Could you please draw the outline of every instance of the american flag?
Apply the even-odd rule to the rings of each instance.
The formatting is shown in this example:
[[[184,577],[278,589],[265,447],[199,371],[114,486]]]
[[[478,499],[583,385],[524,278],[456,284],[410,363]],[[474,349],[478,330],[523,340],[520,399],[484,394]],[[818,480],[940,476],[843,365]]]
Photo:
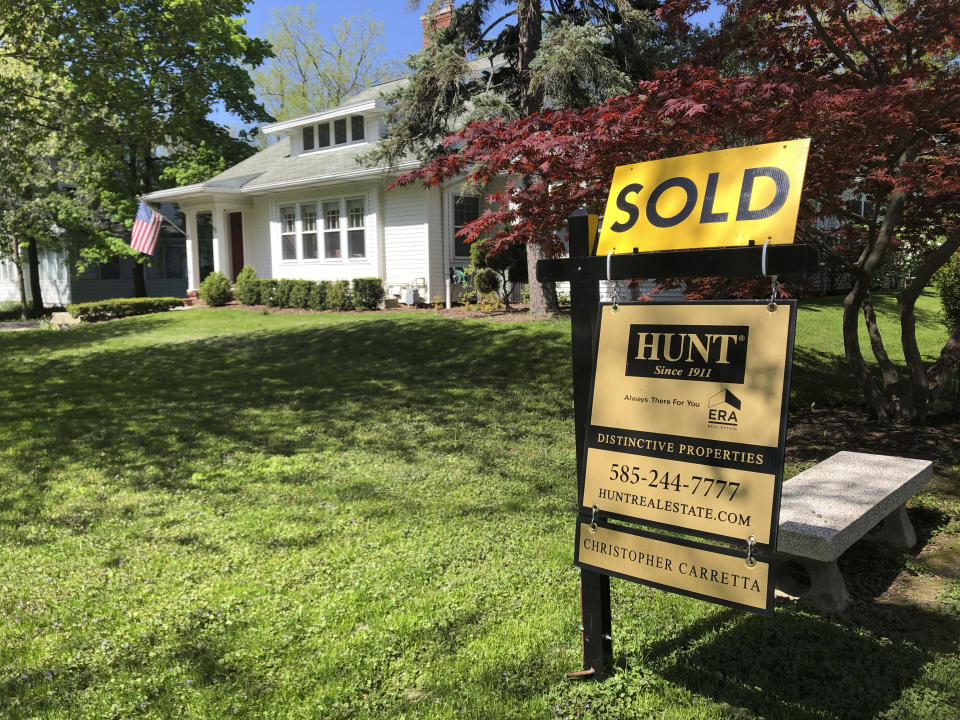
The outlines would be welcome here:
[[[137,213],[133,225],[131,239],[131,248],[145,254],[152,255],[154,251],[162,220],[162,216],[151,209],[144,201],[140,200]]]

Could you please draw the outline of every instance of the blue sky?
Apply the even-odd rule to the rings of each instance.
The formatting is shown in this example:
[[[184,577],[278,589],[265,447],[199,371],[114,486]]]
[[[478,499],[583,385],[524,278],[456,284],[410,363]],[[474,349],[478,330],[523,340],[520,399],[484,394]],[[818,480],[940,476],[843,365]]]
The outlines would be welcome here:
[[[383,24],[384,31],[379,41],[386,47],[386,59],[404,60],[408,54],[418,51],[422,46],[422,28],[420,18],[430,0],[421,0],[419,9],[408,10],[409,0],[369,0],[357,5],[332,3],[327,0],[320,0],[313,3],[318,13],[318,27],[329,27],[335,25],[342,16],[369,14],[374,20]],[[292,2],[288,0],[253,0],[248,6],[245,26],[247,34],[258,37],[265,37],[275,12],[295,4],[307,7],[310,1]],[[210,117],[216,122],[230,126],[240,125],[238,118],[221,110],[211,113]],[[705,20],[714,19],[708,16],[716,13],[707,11]],[[330,5],[338,8],[331,12]],[[328,15],[328,21],[323,20],[324,15]]]

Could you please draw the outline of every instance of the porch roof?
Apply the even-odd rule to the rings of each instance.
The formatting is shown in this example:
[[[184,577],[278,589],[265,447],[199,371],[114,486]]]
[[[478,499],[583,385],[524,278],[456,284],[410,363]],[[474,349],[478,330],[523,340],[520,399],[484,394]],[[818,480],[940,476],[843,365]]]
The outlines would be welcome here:
[[[357,162],[357,155],[373,145],[353,145],[290,157],[290,142],[286,136],[257,153],[205,182],[156,191],[143,196],[145,200],[157,202],[163,201],[184,204],[205,200],[226,199],[239,195],[254,196],[304,186],[317,186],[386,176],[392,173],[384,166],[366,167]],[[393,170],[402,172],[417,167],[418,163],[414,155],[409,155]]]

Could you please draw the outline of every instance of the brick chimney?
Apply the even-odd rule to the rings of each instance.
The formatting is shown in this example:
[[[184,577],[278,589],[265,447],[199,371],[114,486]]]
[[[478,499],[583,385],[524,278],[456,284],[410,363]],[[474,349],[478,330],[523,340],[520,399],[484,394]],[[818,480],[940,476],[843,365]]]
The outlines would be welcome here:
[[[425,15],[421,16],[421,21],[423,29],[423,47],[429,45],[431,37],[435,29],[445,28],[449,26],[452,18],[453,6],[453,2],[446,2],[433,16]]]

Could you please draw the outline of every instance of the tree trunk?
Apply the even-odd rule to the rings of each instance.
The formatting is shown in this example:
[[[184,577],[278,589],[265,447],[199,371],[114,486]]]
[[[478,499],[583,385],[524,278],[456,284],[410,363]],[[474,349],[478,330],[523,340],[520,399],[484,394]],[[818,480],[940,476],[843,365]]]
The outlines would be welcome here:
[[[23,274],[22,259],[20,252],[19,242],[16,236],[12,237],[13,259],[17,277],[17,283],[20,297],[21,319],[25,320],[29,319],[29,311]]]
[[[36,241],[32,239],[27,246],[29,277],[31,292],[32,305],[31,310],[31,316],[35,318],[40,318],[43,314],[44,306],[40,281],[39,254]]]
[[[132,273],[134,285],[134,297],[147,297],[145,282],[144,264],[134,261]]]
[[[518,0],[517,7],[518,39],[518,69],[521,77],[520,90],[520,111],[522,115],[529,115],[541,110],[543,103],[542,93],[530,91],[530,66],[540,48],[542,37],[542,29],[541,4],[540,0]],[[555,283],[540,283],[536,278],[536,260],[546,257],[542,248],[534,242],[527,242],[527,255],[528,279],[530,294],[530,314],[539,317],[545,317],[559,313]],[[524,177],[523,182],[527,183],[528,179]]]
[[[541,246],[530,241],[526,246],[527,264],[530,293],[529,312],[532,316],[543,317],[551,316],[559,313],[559,305],[554,283],[539,283],[536,279],[536,265],[537,261],[546,257],[544,250]]]

